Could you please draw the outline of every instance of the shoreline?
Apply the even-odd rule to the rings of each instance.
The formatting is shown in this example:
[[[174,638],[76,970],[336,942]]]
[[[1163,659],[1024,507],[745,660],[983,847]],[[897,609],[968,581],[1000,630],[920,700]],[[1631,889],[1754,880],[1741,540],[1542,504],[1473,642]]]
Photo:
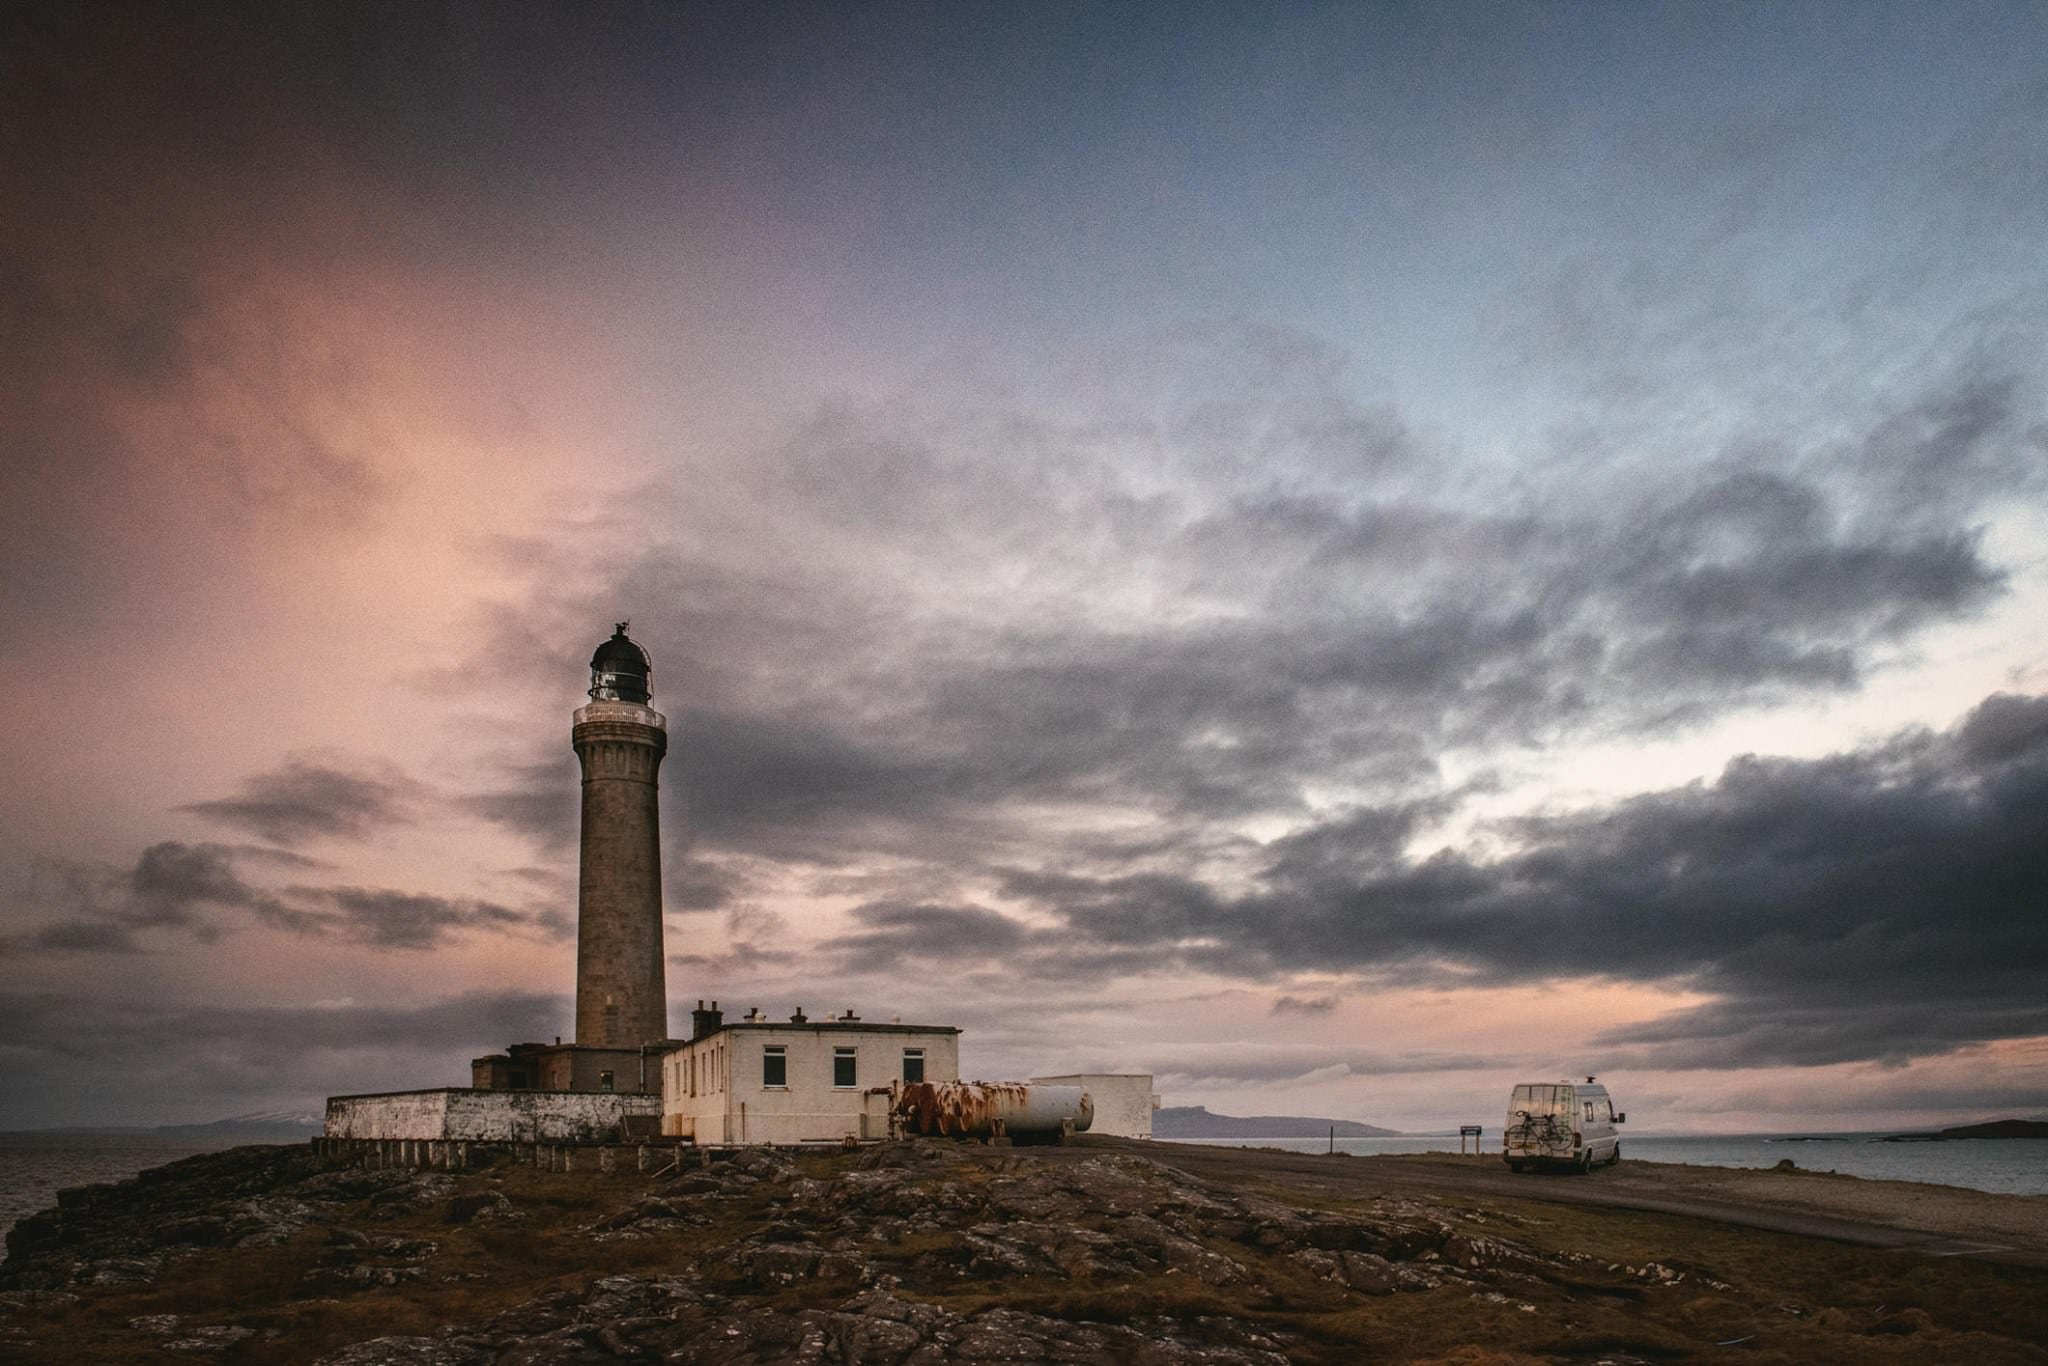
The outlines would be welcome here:
[[[1654,1361],[1687,1358],[1739,1342],[1778,1361],[1964,1360],[2048,1364],[2048,1199],[1838,1176],[1627,1161],[1589,1176],[1513,1176],[1494,1158],[1434,1153],[1334,1157],[1286,1150],[1084,1137],[1069,1147],[999,1148],[927,1140],[844,1151],[728,1150],[663,1174],[538,1169],[511,1158],[468,1172],[352,1167],[298,1147],[249,1147],[188,1158],[122,1183],[74,1191],[17,1230],[0,1271],[0,1361],[157,1362],[168,1351],[219,1353],[243,1363],[440,1366],[608,1358],[739,1363],[813,1359],[895,1366],[982,1359],[1231,1363]]]
[[[1734,1170],[1769,1170],[1788,1160],[1808,1171],[1834,1171],[1868,1180],[1885,1180],[1973,1189],[1995,1195],[2021,1197],[2048,1193],[2048,1146],[2025,1138],[1993,1137],[1977,1142],[1948,1142],[1938,1145],[1888,1143],[1879,1132],[1845,1135],[1633,1136],[1622,1143],[1625,1161]],[[1350,1157],[1415,1156],[1433,1153],[1458,1157],[1456,1141],[1401,1139],[1346,1143],[1340,1138],[1334,1151]],[[1326,1143],[1288,1139],[1248,1140],[1226,1139],[1153,1141],[1184,1142],[1199,1148],[1256,1147],[1264,1151],[1323,1156],[1330,1152]],[[1481,1156],[1498,1160],[1497,1139]]]

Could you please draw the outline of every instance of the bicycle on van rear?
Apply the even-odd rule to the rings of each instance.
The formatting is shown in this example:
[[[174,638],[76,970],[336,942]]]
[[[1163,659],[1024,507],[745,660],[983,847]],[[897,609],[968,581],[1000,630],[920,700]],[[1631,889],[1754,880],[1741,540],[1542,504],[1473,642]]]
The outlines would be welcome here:
[[[1614,1110],[1608,1090],[1589,1075],[1583,1083],[1562,1082],[1517,1084],[1511,1092],[1504,1134],[1503,1157],[1510,1169],[1519,1173],[1535,1168],[1563,1169],[1585,1174],[1596,1165],[1619,1163],[1622,1154],[1616,1128],[1627,1116]]]

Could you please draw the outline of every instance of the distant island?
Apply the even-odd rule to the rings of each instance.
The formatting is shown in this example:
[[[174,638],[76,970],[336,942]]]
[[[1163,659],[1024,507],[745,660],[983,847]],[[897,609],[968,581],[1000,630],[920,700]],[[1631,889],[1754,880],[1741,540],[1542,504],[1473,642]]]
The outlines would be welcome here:
[[[1329,1136],[1333,1128],[1337,1137],[1399,1137],[1399,1131],[1353,1121],[1297,1116],[1256,1116],[1242,1117],[1214,1114],[1201,1106],[1162,1107],[1153,1116],[1153,1137],[1161,1139],[1226,1138],[1320,1138]]]
[[[2015,1138],[2048,1139],[2048,1121],[2025,1119],[2006,1119],[1948,1128],[1932,1134],[1907,1134],[1888,1136],[1883,1142],[1932,1142],[1973,1139],[2010,1139]]]

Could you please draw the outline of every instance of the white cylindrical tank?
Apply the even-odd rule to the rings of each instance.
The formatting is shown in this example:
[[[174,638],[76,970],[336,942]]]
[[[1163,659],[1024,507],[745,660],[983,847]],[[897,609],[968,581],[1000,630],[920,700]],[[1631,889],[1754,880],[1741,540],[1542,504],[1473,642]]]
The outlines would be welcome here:
[[[1092,1100],[1080,1087],[1021,1083],[948,1082],[903,1084],[893,1109],[907,1134],[983,1138],[1002,1136],[1017,1138],[1041,1137],[1088,1130],[1093,1118]]]

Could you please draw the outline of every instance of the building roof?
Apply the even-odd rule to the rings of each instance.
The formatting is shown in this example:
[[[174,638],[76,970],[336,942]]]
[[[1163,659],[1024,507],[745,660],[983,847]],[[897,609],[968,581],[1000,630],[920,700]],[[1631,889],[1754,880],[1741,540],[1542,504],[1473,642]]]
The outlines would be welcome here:
[[[614,634],[598,646],[592,658],[590,667],[594,670],[619,669],[645,674],[651,673],[651,659],[643,648],[627,635],[628,621],[616,622]]]
[[[938,1035],[957,1035],[962,1032],[958,1027],[871,1022],[862,1020],[822,1019],[786,1020],[726,1021],[705,1035],[672,1045],[671,1050],[702,1043],[717,1037],[720,1033],[751,1031],[807,1031],[825,1034],[855,1034],[860,1033],[933,1036]]]

